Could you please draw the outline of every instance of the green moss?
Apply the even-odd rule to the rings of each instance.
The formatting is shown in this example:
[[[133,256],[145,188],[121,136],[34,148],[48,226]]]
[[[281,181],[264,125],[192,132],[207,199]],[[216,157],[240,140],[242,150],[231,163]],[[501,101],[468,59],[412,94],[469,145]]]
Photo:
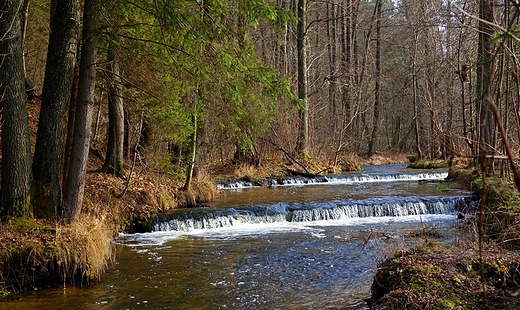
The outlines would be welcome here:
[[[151,231],[151,227],[152,223],[155,219],[157,216],[157,212],[147,211],[136,218],[131,226],[131,232],[147,232]]]
[[[447,181],[443,182],[440,182],[435,185],[435,188],[440,191],[447,191],[455,189],[459,189],[461,188],[461,184],[457,182],[453,181]]]
[[[445,160],[428,160],[422,159],[424,160],[420,160],[410,163],[407,168],[422,169],[432,169],[447,168],[449,163]]]
[[[437,307],[439,307],[441,309],[451,309],[455,308],[455,303],[451,302],[453,301],[443,299],[439,299],[438,301],[437,299]]]
[[[455,275],[452,277],[452,281],[454,285],[458,287],[462,287],[464,284],[460,276],[459,275]]]
[[[36,219],[32,218],[20,217],[11,218],[8,223],[13,231],[23,233],[37,232],[44,233],[51,233],[55,232],[55,228],[38,223]]]
[[[49,259],[53,259],[57,256],[55,255],[61,251],[61,249],[58,245],[54,244],[48,244],[43,250],[43,254],[45,258]]]
[[[120,227],[121,231],[126,232],[128,232],[131,227],[131,223],[127,220],[129,219],[123,219],[120,224]]]
[[[32,203],[35,190],[33,186],[29,191],[26,196],[22,196],[13,198],[8,201],[4,202],[3,207],[4,213],[1,215],[6,215],[9,217],[21,217],[32,216],[33,212],[33,207]]]
[[[410,283],[410,289],[415,290],[420,290],[424,288],[426,286],[422,283]]]

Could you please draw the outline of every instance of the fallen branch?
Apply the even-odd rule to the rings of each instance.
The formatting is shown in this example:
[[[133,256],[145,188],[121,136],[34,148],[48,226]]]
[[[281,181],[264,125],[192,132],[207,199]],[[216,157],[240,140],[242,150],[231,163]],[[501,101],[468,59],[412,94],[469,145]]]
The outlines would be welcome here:
[[[515,184],[519,192],[520,190],[520,175],[516,167],[509,143],[502,123],[497,106],[493,103],[489,97],[487,97],[486,100],[493,112],[495,120],[500,132],[503,142],[508,159],[512,170]]]

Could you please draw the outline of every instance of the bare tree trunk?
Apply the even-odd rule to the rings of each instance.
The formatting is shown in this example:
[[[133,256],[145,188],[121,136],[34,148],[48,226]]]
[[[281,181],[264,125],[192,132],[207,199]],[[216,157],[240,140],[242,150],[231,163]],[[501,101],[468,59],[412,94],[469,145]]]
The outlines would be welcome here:
[[[111,65],[112,69],[110,73],[110,80],[108,100],[109,126],[107,151],[104,164],[102,168],[103,172],[115,174],[122,177],[124,173],[123,161],[124,163],[124,123],[123,88],[122,87],[119,62],[120,62],[118,55],[117,57],[115,42],[109,45],[108,56],[108,60]]]
[[[417,43],[418,34],[416,29],[414,32],[414,50],[412,56],[412,88],[413,106],[414,120],[413,118],[415,141],[415,146],[416,152],[418,159],[421,159],[423,156],[421,149],[420,140],[419,115],[418,109],[417,86],[417,70],[416,65],[417,49],[418,41]]]
[[[67,181],[65,185],[64,196],[64,202],[66,214],[66,218],[68,222],[73,222],[77,220],[81,213],[85,182],[89,150],[91,126],[92,111],[90,107],[94,100],[94,96],[96,77],[96,43],[94,34],[98,28],[98,20],[94,13],[99,0],[86,0],[83,15],[83,34],[84,42],[82,47],[80,65],[80,73],[78,95],[78,104],[76,109],[76,113],[71,157]]]
[[[63,155],[66,138],[66,115],[70,104],[76,58],[79,23],[79,1],[53,0],[52,5],[53,9],[44,83],[42,94],[42,103],[39,121],[35,151],[32,168],[34,174],[38,206],[35,210],[37,216],[48,218],[54,214],[62,213],[62,197]]]
[[[336,90],[337,86],[336,65],[337,54],[336,47],[337,36],[336,31],[336,15],[335,4],[333,0],[331,4],[327,3],[327,49],[329,61],[329,73],[327,78],[328,84],[328,98],[329,110],[330,114],[333,119],[333,124],[332,133],[333,137],[338,131],[337,113],[338,109],[336,105]]]
[[[376,13],[377,18],[376,23],[376,56],[375,63],[376,67],[375,78],[375,87],[374,91],[375,95],[374,104],[373,125],[370,143],[369,144],[368,156],[371,156],[375,154],[376,150],[377,134],[378,136],[379,125],[381,98],[381,89],[380,91],[381,83],[381,29],[381,18],[382,2],[379,0],[377,0],[375,6],[376,4]]]
[[[195,129],[192,135],[192,147],[190,155],[190,162],[187,169],[186,175],[186,179],[185,184],[183,188],[184,191],[188,191],[191,189],[191,185],[192,181],[195,162],[196,149],[196,145],[197,141],[196,142],[197,133],[196,126]],[[193,119],[196,123],[196,116],[194,116]]]
[[[491,108],[487,103],[486,100],[489,95],[489,91],[493,67],[493,61],[492,46],[489,39],[494,30],[486,22],[493,22],[493,0],[480,0],[480,7],[479,16],[481,20],[479,24],[478,64],[477,71],[476,98],[477,96],[477,108],[479,115],[480,136],[479,141],[479,152],[478,156],[480,164],[485,173],[491,174],[493,171],[493,159],[488,157],[493,154],[493,135],[494,127],[493,114]]]
[[[10,216],[32,216],[31,195],[32,178],[31,169],[31,160],[28,123],[28,112],[26,106],[25,78],[23,60],[23,44],[21,20],[19,12],[20,1],[14,0],[8,0],[0,3],[0,105],[2,116],[1,124],[2,152],[1,171],[0,214]]]
[[[298,68],[298,97],[301,101],[300,112],[300,127],[297,151],[299,155],[303,158],[307,157],[309,154],[309,125],[307,89],[307,56],[306,41],[307,43],[306,22],[306,0],[298,0],[298,11],[297,38]]]

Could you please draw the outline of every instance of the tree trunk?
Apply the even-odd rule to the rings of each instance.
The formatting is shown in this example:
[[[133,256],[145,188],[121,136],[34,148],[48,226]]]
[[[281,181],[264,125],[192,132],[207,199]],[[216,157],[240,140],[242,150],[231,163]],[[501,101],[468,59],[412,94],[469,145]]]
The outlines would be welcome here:
[[[198,121],[196,111],[194,111],[193,117],[192,119],[194,127],[194,132],[193,130],[192,136],[190,156],[190,161],[188,167],[187,167],[185,184],[183,188],[183,191],[189,192],[191,189],[191,185],[195,168],[197,155],[197,149],[198,141],[197,143],[198,132],[197,134]]]
[[[375,78],[375,87],[374,91],[375,95],[374,104],[373,125],[370,143],[369,146],[368,156],[374,155],[376,151],[376,146],[377,138],[379,127],[379,119],[381,99],[381,92],[380,88],[381,80],[380,76],[381,74],[381,18],[382,2],[379,0],[376,3],[376,14],[377,18],[376,23],[376,56],[375,63],[376,67]]]
[[[1,171],[0,214],[11,216],[28,216],[32,215],[31,196],[32,177],[31,170],[31,158],[28,125],[28,114],[26,106],[25,78],[23,60],[23,44],[21,18],[19,11],[20,1],[8,0],[0,3],[0,105],[2,116],[1,124],[2,154]]]
[[[94,13],[99,0],[86,0],[83,15],[83,34],[84,42],[82,46],[80,65],[80,74],[78,87],[78,102],[76,111],[73,143],[68,175],[64,193],[64,203],[66,210],[66,218],[68,222],[75,222],[79,217],[81,212],[87,166],[90,138],[92,112],[90,106],[94,102],[94,97],[96,73],[96,43],[94,35],[98,27],[98,21]]]
[[[115,174],[121,176],[123,175],[124,145],[124,112],[122,92],[123,92],[119,66],[119,58],[117,57],[114,44],[110,44],[108,52],[108,62],[111,63],[112,69],[109,74],[111,75],[109,89],[108,103],[109,123],[108,142],[107,151],[104,164],[102,168],[103,172]]]
[[[57,211],[61,213],[62,180],[66,121],[67,110],[70,104],[76,56],[79,24],[79,1],[54,0],[52,4],[53,9],[44,83],[42,94],[42,103],[39,121],[35,151],[33,162],[33,170],[35,181],[38,206],[35,210],[37,216],[48,218]]]
[[[414,32],[414,48],[412,56],[412,86],[413,108],[414,117],[413,122],[414,126],[415,148],[417,156],[417,159],[422,159],[422,155],[423,156],[420,144],[420,137],[419,118],[419,114],[417,90],[417,70],[416,66],[417,48],[418,43],[417,40],[418,34],[416,29]]]
[[[493,169],[493,159],[488,157],[493,154],[493,135],[494,126],[493,113],[490,106],[486,102],[489,93],[489,89],[491,81],[493,66],[493,59],[491,43],[489,39],[493,31],[492,27],[485,22],[493,22],[493,0],[480,0],[480,9],[479,14],[481,21],[479,21],[479,33],[478,56],[476,93],[479,116],[480,133],[479,144],[479,151],[478,158],[484,173],[491,174]]]
[[[298,0],[298,12],[297,37],[298,71],[298,97],[301,101],[300,112],[300,126],[297,153],[303,158],[307,157],[309,153],[309,131],[307,85],[307,75],[306,68],[307,70],[306,43],[307,39],[306,28],[306,0]]]

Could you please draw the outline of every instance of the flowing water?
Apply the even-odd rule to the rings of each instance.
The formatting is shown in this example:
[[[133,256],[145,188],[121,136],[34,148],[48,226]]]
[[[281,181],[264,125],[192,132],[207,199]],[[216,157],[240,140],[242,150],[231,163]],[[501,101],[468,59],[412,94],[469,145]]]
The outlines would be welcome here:
[[[101,283],[87,287],[48,288],[22,294],[0,301],[0,308],[15,309],[279,309],[367,309],[365,299],[369,297],[373,274],[378,262],[398,249],[424,243],[425,237],[413,232],[434,230],[440,242],[454,241],[456,214],[474,207],[473,198],[467,193],[455,191],[442,192],[436,189],[436,184],[447,176],[447,172],[406,170],[403,165],[367,166],[363,172],[314,178],[288,178],[274,182],[268,187],[256,187],[246,182],[219,184],[220,192],[218,200],[204,208],[179,210],[161,216],[154,224],[154,232],[141,234],[120,235],[114,241],[118,248],[117,263]]]

